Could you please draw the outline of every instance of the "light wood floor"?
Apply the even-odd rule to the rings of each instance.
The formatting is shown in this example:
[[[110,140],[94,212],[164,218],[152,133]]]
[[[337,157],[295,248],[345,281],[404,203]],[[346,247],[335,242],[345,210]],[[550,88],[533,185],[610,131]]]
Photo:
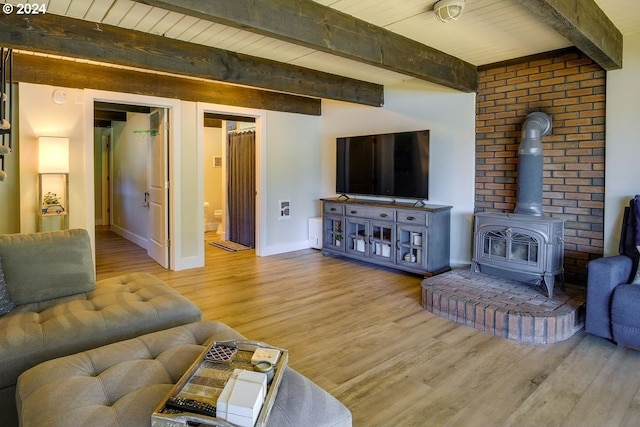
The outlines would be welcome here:
[[[206,267],[180,272],[166,271],[147,258],[143,250],[109,232],[97,231],[97,279],[134,271],[148,271],[163,279],[198,305],[207,319],[223,321],[251,339],[261,340],[290,350],[290,365],[338,398],[353,412],[354,426],[640,426],[640,352],[618,347],[605,340],[581,332],[565,342],[549,345],[529,345],[498,338],[435,316],[420,307],[420,277],[324,255],[313,249],[269,257],[256,257],[254,251],[232,253],[206,245]]]

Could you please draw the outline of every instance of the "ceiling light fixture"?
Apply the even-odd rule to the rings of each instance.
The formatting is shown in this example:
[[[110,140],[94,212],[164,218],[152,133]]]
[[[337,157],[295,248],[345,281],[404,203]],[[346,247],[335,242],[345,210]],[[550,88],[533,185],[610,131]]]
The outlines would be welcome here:
[[[442,22],[446,23],[452,21],[458,20],[462,14],[465,4],[465,0],[438,0],[434,5],[434,12],[437,18]]]

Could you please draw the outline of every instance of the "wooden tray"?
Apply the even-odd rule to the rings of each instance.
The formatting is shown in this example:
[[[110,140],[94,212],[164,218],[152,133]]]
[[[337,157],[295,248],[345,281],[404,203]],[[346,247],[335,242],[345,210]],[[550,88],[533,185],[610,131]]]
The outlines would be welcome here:
[[[261,342],[249,341],[213,341],[201,354],[161,402],[152,414],[152,427],[187,427],[196,423],[205,426],[232,427],[236,426],[220,418],[188,412],[183,412],[165,407],[167,400],[173,397],[180,397],[191,398],[214,406],[227,381],[235,369],[242,369],[253,370],[251,359],[254,351],[259,348],[272,348],[280,351],[280,356],[274,367],[274,376],[267,388],[267,394],[264,402],[254,427],[265,427],[288,361],[288,354],[287,350],[274,347]],[[231,363],[207,361],[205,357],[211,348],[217,344],[237,348],[237,353]]]

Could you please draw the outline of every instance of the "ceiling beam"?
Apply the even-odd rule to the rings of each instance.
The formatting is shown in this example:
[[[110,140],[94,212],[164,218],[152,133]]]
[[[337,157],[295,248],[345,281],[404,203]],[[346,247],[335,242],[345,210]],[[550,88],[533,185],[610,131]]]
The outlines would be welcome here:
[[[94,120],[99,121],[120,121],[127,122],[127,113],[123,111],[109,111],[101,110],[96,107],[94,109]]]
[[[382,68],[467,92],[477,91],[477,70],[474,65],[435,49],[316,2],[308,0],[216,0],[214,4],[200,0],[133,0],[141,3],[249,31]]]
[[[566,38],[582,51],[606,70],[622,69],[623,47],[623,37],[621,33],[593,0],[517,0],[524,6]]]
[[[65,17],[47,13],[24,18],[16,14],[0,14],[0,46],[74,58],[79,58],[212,80],[313,97],[331,99],[380,107],[383,103],[384,88],[380,85],[250,56],[128,29]]]
[[[109,102],[100,102],[96,101],[94,104],[94,110],[99,111],[118,113],[124,113],[126,118],[126,112],[147,114],[151,113],[152,108],[148,106],[142,106],[126,104],[122,104]]]
[[[222,120],[229,121],[238,122],[255,123],[255,118],[249,117],[239,117],[236,115],[217,113],[209,113],[205,112],[205,120],[208,119],[214,120],[215,119],[222,121]]]
[[[321,115],[321,100],[316,99],[213,82],[118,68],[29,54],[14,52],[13,57],[13,81],[83,89],[87,88],[99,90],[113,91],[198,102],[203,102],[312,115]]]

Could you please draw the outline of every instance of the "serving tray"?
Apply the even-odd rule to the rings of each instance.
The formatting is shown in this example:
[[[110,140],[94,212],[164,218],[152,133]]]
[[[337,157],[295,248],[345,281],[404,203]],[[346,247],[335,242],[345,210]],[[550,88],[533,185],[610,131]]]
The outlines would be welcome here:
[[[156,408],[152,415],[152,427],[186,427],[199,424],[203,426],[235,427],[235,425],[217,417],[176,409],[167,404],[168,401],[177,398],[197,401],[199,405],[209,408],[214,407],[226,383],[235,369],[253,370],[251,359],[255,350],[262,348],[276,349],[280,351],[280,355],[274,366],[274,376],[267,388],[267,393],[254,427],[265,427],[288,361],[288,351],[261,342],[238,340],[236,341],[215,341],[208,345],[191,366]],[[229,361],[224,355],[217,360],[212,359],[211,354],[232,353],[219,351],[220,346],[236,350]]]

